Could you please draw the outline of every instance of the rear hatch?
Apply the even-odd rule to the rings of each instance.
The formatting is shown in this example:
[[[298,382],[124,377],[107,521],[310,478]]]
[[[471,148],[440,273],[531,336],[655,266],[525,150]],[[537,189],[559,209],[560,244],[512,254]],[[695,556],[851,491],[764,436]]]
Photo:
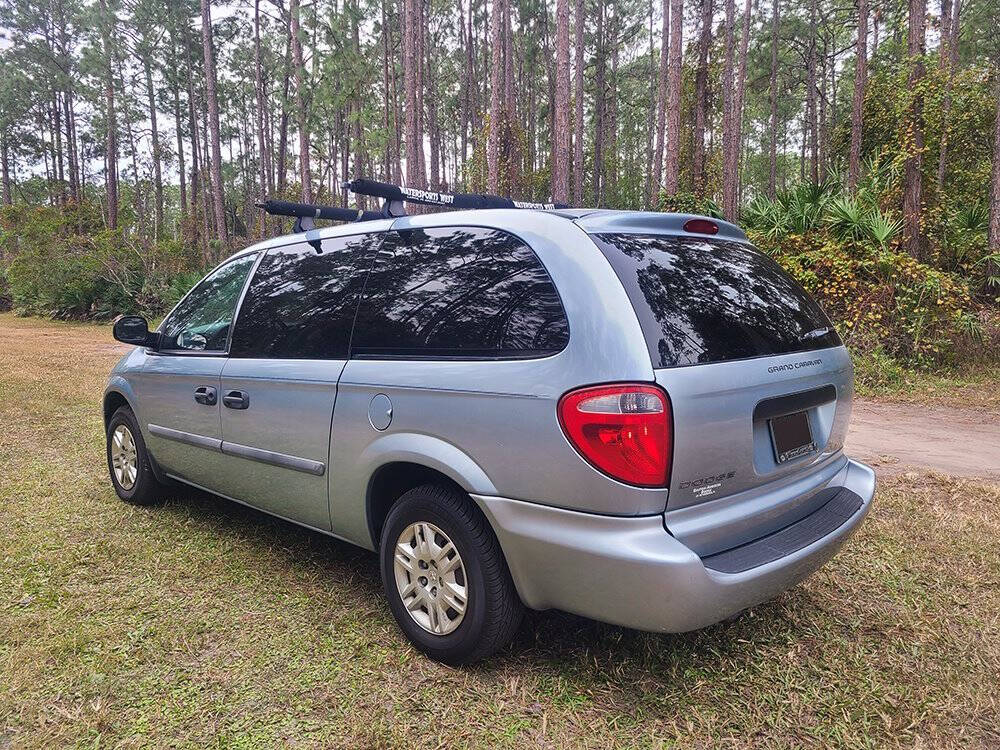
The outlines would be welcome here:
[[[741,545],[796,522],[824,504],[847,463],[842,451],[853,394],[851,361],[828,318],[814,300],[772,260],[737,237],[719,238],[680,234],[601,233],[592,235],[621,280],[633,304],[649,348],[657,381],[670,395],[673,417],[673,459],[665,519],[669,531],[702,556]]]

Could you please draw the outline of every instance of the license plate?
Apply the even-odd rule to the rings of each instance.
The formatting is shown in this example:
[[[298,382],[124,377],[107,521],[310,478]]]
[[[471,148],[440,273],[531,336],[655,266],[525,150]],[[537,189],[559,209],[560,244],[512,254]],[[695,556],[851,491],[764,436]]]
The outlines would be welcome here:
[[[784,463],[816,451],[816,445],[812,437],[810,424],[807,412],[804,411],[773,418],[768,420],[776,459],[779,464]]]

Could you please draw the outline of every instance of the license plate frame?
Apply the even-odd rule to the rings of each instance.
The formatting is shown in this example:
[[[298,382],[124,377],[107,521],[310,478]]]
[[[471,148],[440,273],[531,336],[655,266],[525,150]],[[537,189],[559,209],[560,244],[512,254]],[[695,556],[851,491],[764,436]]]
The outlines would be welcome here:
[[[818,450],[813,434],[809,412],[804,410],[767,419],[773,450],[776,462],[781,465],[812,454]]]

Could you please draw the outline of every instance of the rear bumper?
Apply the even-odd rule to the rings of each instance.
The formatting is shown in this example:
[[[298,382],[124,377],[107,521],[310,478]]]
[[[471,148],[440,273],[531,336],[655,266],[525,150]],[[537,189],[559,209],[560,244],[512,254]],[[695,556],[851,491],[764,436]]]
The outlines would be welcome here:
[[[771,598],[801,581],[829,560],[868,514],[875,485],[874,471],[862,464],[849,460],[840,485],[860,498],[861,506],[832,531],[794,551],[742,572],[724,573],[707,567],[703,559],[667,532],[661,515],[637,517],[611,517],[565,510],[497,497],[473,496],[491,522],[501,544],[519,594],[526,605],[536,609],[556,608],[605,622],[648,631],[682,632],[704,627]]]

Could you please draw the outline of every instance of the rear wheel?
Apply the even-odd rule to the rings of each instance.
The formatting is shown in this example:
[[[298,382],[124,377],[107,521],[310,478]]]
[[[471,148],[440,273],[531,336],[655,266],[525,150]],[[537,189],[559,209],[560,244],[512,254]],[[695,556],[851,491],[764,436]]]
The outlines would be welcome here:
[[[122,500],[137,505],[149,505],[161,500],[163,488],[153,473],[150,463],[150,458],[133,412],[128,406],[122,406],[115,411],[108,423],[106,436],[107,442],[107,460],[110,475],[115,491]]]
[[[455,489],[439,485],[425,485],[408,491],[394,505],[383,527],[380,550],[383,584],[393,615],[413,645],[433,659],[452,665],[468,664],[487,657],[510,642],[522,617],[523,609],[495,534],[468,496]]]

